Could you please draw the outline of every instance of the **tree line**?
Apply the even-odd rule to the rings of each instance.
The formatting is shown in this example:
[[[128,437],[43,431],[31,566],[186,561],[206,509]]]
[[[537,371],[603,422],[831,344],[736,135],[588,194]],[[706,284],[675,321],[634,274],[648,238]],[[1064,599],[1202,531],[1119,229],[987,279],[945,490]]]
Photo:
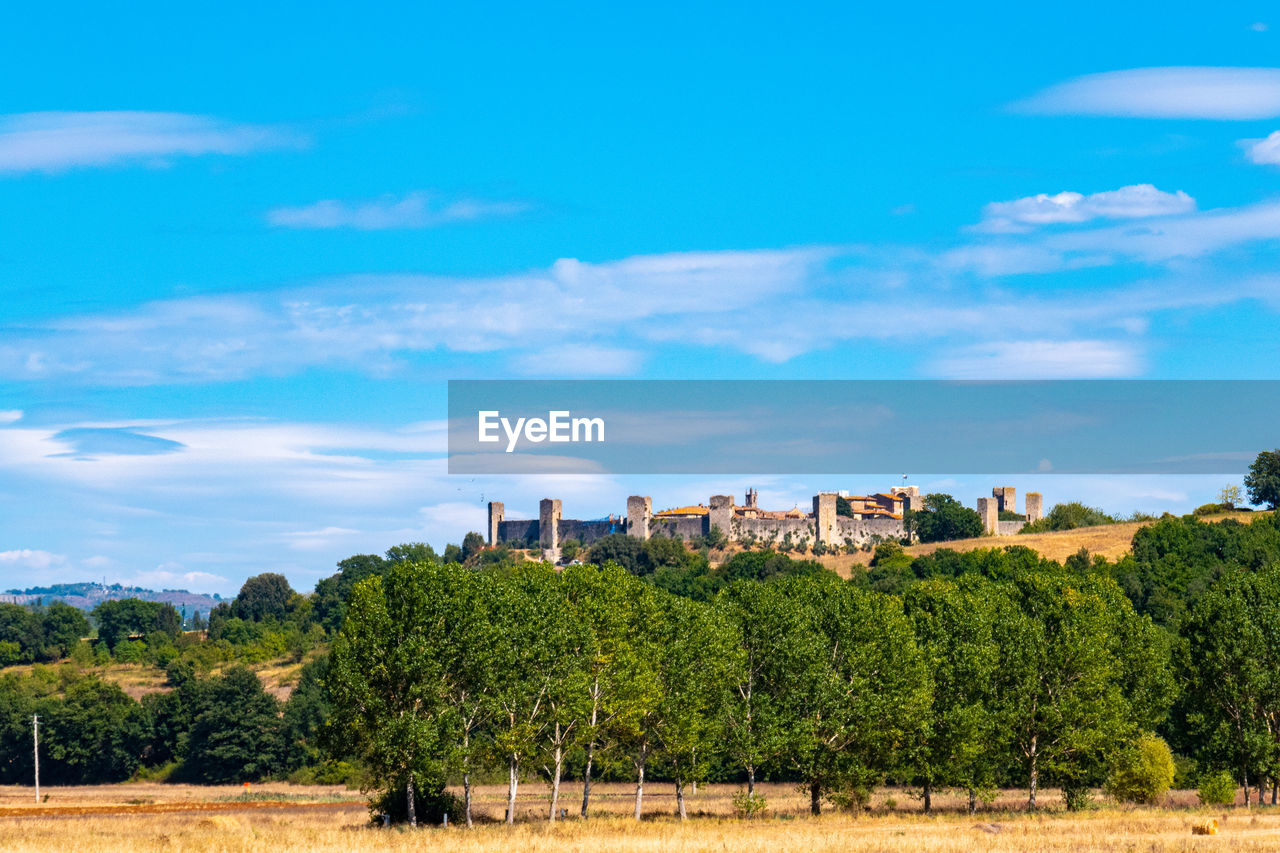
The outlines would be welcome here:
[[[1280,520],[1265,514],[1246,524],[1170,517],[1137,531],[1131,554],[1114,562],[1079,553],[1061,564],[1016,546],[910,557],[894,542],[879,545],[870,569],[845,582],[816,563],[766,551],[738,554],[718,567],[674,540],[602,540],[584,554],[599,561],[559,571],[474,542],[450,549],[448,562],[420,543],[347,559],[309,595],[297,594],[280,575],[258,575],[210,618],[208,636],[178,633],[165,605],[113,601],[100,606],[97,644],[70,641],[85,629],[74,609],[0,607],[0,635],[37,663],[31,674],[0,677],[0,780],[18,784],[30,779],[30,715],[40,713],[46,778],[70,784],[156,773],[193,781],[241,781],[284,776],[330,781],[365,779],[382,790],[376,809],[407,818],[410,791],[416,816],[465,813],[472,782],[504,776],[511,801],[524,780],[542,776],[560,799],[558,779],[583,780],[585,813],[594,781],[632,779],[639,809],[647,786],[672,784],[681,803],[687,786],[704,779],[739,780],[749,806],[759,779],[792,781],[806,786],[812,806],[858,807],[881,781],[915,786],[928,808],[938,787],[962,788],[976,807],[996,786],[1022,785],[1032,803],[1043,785],[1060,787],[1077,807],[1099,783],[1117,785],[1167,742],[1176,752],[1181,786],[1222,771],[1261,799],[1279,776],[1280,669],[1270,657],[1280,633]],[[78,663],[140,655],[166,669],[167,690],[136,700]],[[268,694],[254,674],[233,664],[290,656],[311,661],[287,703]],[[450,803],[444,783],[459,783],[463,801]],[[64,654],[71,660],[53,668],[38,663]]]
[[[922,787],[926,811],[937,787],[964,787],[974,802],[996,786],[1019,780],[1033,806],[1044,783],[1083,794],[1165,719],[1176,693],[1167,634],[1135,611],[1113,580],[1093,573],[1036,571],[998,582],[977,576],[917,583],[901,598],[860,588],[829,573],[734,581],[705,603],[660,591],[615,565],[573,565],[558,573],[543,563],[500,572],[475,572],[454,564],[404,563],[354,586],[344,626],[334,641],[327,678],[335,728],[383,786],[377,807],[415,818],[447,808],[446,782],[455,774],[462,782],[464,819],[471,820],[471,777],[479,767],[504,764],[508,781],[508,821],[514,820],[518,785],[530,771],[544,774],[552,789],[548,815],[555,820],[561,781],[570,755],[585,787],[579,814],[589,814],[592,775],[598,764],[625,765],[635,783],[636,817],[653,770],[673,785],[682,817],[686,787],[712,772],[744,778],[748,798],[760,777],[791,779],[807,788],[814,814],[827,802],[856,807],[886,778]]]

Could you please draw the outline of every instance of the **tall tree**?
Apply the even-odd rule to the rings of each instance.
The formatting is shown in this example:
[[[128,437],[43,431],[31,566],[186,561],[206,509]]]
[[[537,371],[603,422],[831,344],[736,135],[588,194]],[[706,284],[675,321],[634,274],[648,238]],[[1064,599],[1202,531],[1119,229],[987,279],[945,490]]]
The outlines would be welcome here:
[[[789,711],[800,733],[790,761],[810,792],[810,811],[819,815],[823,798],[843,794],[862,801],[885,772],[902,767],[912,745],[921,741],[932,691],[928,672],[900,603],[892,597],[865,592],[838,578],[817,576],[790,578],[783,582],[784,594],[794,597],[803,608],[809,636],[796,661],[797,679],[789,697]]]
[[[1280,651],[1280,568],[1269,568],[1255,574],[1236,571],[1224,575],[1201,599],[1182,629],[1185,643],[1179,656],[1179,668],[1184,686],[1180,711],[1185,720],[1188,742],[1204,765],[1230,769],[1244,788],[1248,804],[1250,782],[1260,786],[1265,775],[1276,776],[1275,765],[1280,752]]]
[[[716,607],[720,610],[736,641],[736,653],[728,656],[729,695],[725,707],[725,740],[728,753],[746,772],[748,794],[754,796],[757,776],[762,768],[776,761],[787,752],[795,735],[786,703],[794,662],[800,659],[805,629],[802,612],[793,598],[784,594],[778,584],[739,579],[724,589],[716,600]]]
[[[437,796],[443,791],[451,741],[445,731],[442,666],[435,650],[438,638],[445,633],[444,619],[447,612],[428,593],[433,565],[411,562],[394,563],[383,578],[373,574],[353,587],[343,627],[333,643],[326,680],[333,705],[332,725],[372,772],[387,799],[402,790],[406,818],[411,825],[417,824],[417,791]]]
[[[674,782],[679,818],[686,819],[685,786],[704,777],[708,762],[722,748],[721,723],[736,649],[731,628],[720,611],[687,599],[671,596],[663,599],[663,634],[660,638],[659,674],[663,699],[653,724],[660,748]]]
[[[568,610],[557,573],[544,563],[527,563],[500,577],[492,588],[494,598],[489,610],[493,627],[492,639],[499,675],[491,695],[495,710],[493,741],[496,753],[506,760],[508,771],[507,823],[514,823],[521,762],[534,754],[547,727],[555,725],[550,709],[563,681],[570,678],[582,662],[571,654],[580,644],[581,624],[568,618]]]
[[[599,758],[616,747],[634,727],[634,720],[656,703],[657,687],[653,674],[653,660],[645,654],[650,647],[644,631],[648,629],[648,620],[656,611],[654,590],[619,565],[578,564],[566,567],[562,574],[566,594],[576,616],[591,634],[590,656],[585,660],[585,676],[582,682],[580,739],[584,752],[582,818],[588,818],[594,769]]]
[[[1030,807],[1035,807],[1042,777],[1048,777],[1071,793],[1099,780],[1113,746],[1135,740],[1147,724],[1162,718],[1168,704],[1168,658],[1153,656],[1142,665],[1132,665],[1129,656],[1142,654],[1126,646],[1154,630],[1149,621],[1135,615],[1113,580],[1102,575],[1030,572],[1015,578],[1010,587],[1022,614],[1011,623],[997,626],[1004,655],[1001,678],[1014,714],[1011,730],[1026,767]]]
[[[974,811],[976,790],[993,784],[1000,760],[1007,757],[1002,745],[1008,739],[1002,723],[997,691],[1002,652],[994,633],[1002,593],[996,585],[972,576],[959,584],[941,580],[924,581],[909,588],[903,602],[931,671],[934,688],[927,735],[918,760],[925,813],[931,813],[933,788],[940,785],[954,785],[968,789],[970,811]]]

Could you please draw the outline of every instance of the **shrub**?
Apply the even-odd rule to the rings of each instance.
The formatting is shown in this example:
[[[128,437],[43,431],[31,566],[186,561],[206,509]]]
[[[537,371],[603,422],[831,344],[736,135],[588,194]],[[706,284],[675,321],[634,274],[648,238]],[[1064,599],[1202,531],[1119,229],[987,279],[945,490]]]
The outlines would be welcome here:
[[[732,797],[732,806],[737,817],[749,819],[760,815],[767,810],[767,799],[762,795],[748,793],[746,789],[739,789]]]
[[[1056,505],[1042,518],[1023,527],[1020,532],[1025,534],[1075,529],[1080,527],[1095,526],[1116,523],[1116,519],[1097,508],[1089,507],[1076,501]]]
[[[1086,786],[1072,783],[1063,787],[1062,791],[1065,804],[1068,811],[1081,811],[1090,809],[1094,807],[1094,798],[1092,789]]]
[[[1106,788],[1108,794],[1119,802],[1155,805],[1161,802],[1171,786],[1177,770],[1172,753],[1165,740],[1153,735],[1142,736],[1132,747],[1121,751],[1115,758]]]
[[[1236,781],[1229,771],[1224,770],[1213,773],[1206,773],[1202,778],[1197,792],[1202,805],[1224,805],[1234,803],[1237,789]]]

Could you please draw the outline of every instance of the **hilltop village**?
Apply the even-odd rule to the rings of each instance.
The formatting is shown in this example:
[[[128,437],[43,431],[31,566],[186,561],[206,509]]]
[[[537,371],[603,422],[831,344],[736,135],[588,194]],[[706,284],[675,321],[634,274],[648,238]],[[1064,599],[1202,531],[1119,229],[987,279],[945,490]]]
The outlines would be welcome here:
[[[770,510],[760,507],[757,489],[749,489],[741,505],[728,495],[712,495],[707,503],[653,512],[650,496],[628,496],[626,514],[591,520],[564,519],[561,499],[545,498],[540,502],[538,519],[506,519],[503,502],[488,503],[488,543],[540,549],[546,559],[558,559],[561,542],[572,539],[585,546],[603,537],[620,533],[644,540],[657,536],[688,539],[712,536],[715,530],[730,543],[749,545],[791,545],[797,547],[853,548],[907,536],[904,514],[924,508],[923,499],[917,486],[896,486],[885,492],[857,496],[844,492],[821,492],[812,498],[812,512],[800,509]],[[1043,498],[1039,492],[1027,492],[1023,513],[1016,513],[1016,490],[1012,487],[995,487],[991,497],[978,498],[976,507],[988,535],[1012,535],[1043,516]]]

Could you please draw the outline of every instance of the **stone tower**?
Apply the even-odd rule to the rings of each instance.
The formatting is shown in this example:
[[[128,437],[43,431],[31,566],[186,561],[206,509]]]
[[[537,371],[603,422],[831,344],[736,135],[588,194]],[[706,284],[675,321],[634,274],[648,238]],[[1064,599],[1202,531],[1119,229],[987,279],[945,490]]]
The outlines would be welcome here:
[[[504,520],[504,513],[505,511],[503,502],[489,502],[488,507],[488,545],[493,546],[500,544],[501,539],[500,530],[500,526]]]
[[[631,536],[646,541],[650,536],[650,524],[652,517],[652,502],[649,496],[630,496],[627,500],[627,533]]]

